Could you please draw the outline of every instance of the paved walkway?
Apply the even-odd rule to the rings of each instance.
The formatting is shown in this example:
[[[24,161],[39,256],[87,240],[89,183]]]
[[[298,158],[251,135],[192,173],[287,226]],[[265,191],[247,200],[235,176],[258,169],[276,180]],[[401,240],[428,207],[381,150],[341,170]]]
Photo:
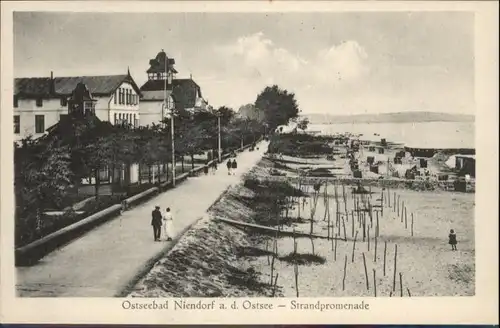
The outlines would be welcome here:
[[[200,218],[225,189],[240,180],[242,174],[248,172],[261,158],[267,147],[267,142],[260,142],[258,150],[251,152],[247,150],[237,156],[238,168],[235,175],[228,176],[225,162],[219,165],[217,172],[206,176],[202,173],[199,177],[190,178],[175,188],[167,191],[93,230],[67,245],[47,255],[36,266],[16,268],[18,296],[37,297],[112,297],[143,268],[146,262],[167,247],[171,242],[154,242],[151,221],[151,212],[156,204],[162,208],[171,207],[173,213],[176,235]]]

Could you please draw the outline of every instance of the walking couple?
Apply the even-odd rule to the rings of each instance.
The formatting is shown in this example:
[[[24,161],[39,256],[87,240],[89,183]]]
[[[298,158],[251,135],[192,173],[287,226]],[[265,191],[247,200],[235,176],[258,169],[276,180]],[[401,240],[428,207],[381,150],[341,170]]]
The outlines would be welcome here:
[[[235,172],[237,168],[237,164],[236,159],[232,159],[234,160],[232,162],[231,159],[229,159],[226,165],[228,170],[228,175],[234,175],[234,170]]]
[[[166,241],[171,241],[174,233],[173,229],[173,217],[169,207],[162,213],[159,206],[156,206],[152,213],[152,219],[151,224],[153,227],[154,237],[154,241],[160,241],[161,234],[161,230],[162,225],[164,234],[167,238]]]

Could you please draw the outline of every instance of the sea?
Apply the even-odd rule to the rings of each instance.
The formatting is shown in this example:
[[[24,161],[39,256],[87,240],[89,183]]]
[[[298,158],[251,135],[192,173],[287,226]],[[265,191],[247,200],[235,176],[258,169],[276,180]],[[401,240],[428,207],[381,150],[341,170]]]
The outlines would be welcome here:
[[[354,134],[362,134],[361,140],[379,141],[384,137],[388,142],[401,143],[408,147],[423,148],[446,148],[451,149],[460,148],[475,149],[475,126],[474,122],[421,122],[417,123],[351,123],[329,124],[309,124],[307,131],[316,132],[325,135],[329,135],[348,132]]]

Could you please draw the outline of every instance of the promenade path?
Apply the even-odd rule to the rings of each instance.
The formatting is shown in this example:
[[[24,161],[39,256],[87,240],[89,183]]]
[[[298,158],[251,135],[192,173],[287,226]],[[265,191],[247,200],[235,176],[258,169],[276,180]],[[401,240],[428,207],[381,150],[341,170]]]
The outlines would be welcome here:
[[[260,160],[267,149],[268,143],[263,140],[253,152],[245,151],[237,155],[238,168],[234,175],[227,175],[226,161],[220,164],[215,174],[209,173],[206,177],[203,173],[198,177],[192,177],[172,189],[160,194],[152,199],[125,212],[120,216],[98,227],[79,238],[44,257],[39,263],[31,267],[17,267],[17,288],[18,296],[35,297],[112,297],[143,268],[147,261],[159,254],[173,243],[168,241],[154,242],[151,221],[151,212],[157,204],[163,209],[170,207],[173,212],[175,228],[175,237],[205,214],[207,210],[223,191],[231,185],[239,182],[242,175],[247,172]]]

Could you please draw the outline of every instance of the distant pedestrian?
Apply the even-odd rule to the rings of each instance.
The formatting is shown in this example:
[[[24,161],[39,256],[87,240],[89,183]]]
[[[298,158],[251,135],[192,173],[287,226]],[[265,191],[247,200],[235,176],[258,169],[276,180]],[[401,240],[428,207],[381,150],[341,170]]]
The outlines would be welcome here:
[[[207,175],[208,175],[209,171],[209,163],[207,160],[203,169],[204,170],[204,174]]]
[[[154,237],[154,241],[159,241],[161,236],[162,216],[159,206],[156,206],[154,211],[153,209],[152,214],[152,219],[151,224],[153,227]]]
[[[173,217],[170,208],[167,208],[166,211],[163,216],[163,220],[164,226],[163,224],[164,229],[164,233],[167,238],[167,241],[171,241],[174,234],[173,227]]]
[[[215,174],[217,170],[218,167],[217,160],[214,160],[212,164],[212,170],[213,174]]]
[[[237,168],[237,163],[235,158],[232,162],[231,166],[233,174],[235,173],[233,172],[235,172]]]
[[[230,159],[227,161],[226,167],[227,166],[228,171],[228,175],[232,175],[231,174],[232,163]]]
[[[457,249],[456,244],[457,246],[457,238],[455,233],[453,229],[450,230],[449,239],[449,244],[451,245],[452,249],[452,251],[456,251]]]

